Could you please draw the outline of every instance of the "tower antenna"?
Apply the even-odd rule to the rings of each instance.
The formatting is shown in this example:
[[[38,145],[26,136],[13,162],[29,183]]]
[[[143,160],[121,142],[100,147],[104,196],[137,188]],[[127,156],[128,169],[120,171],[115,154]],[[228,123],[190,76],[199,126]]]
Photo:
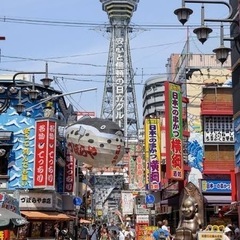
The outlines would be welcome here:
[[[131,60],[129,40],[129,34],[132,30],[129,24],[134,11],[136,11],[139,0],[99,0],[102,4],[102,9],[107,12],[111,27],[107,29],[109,30],[111,35],[108,58],[105,82],[102,104],[101,115],[102,118],[109,119],[117,123],[123,129],[125,138],[133,137],[137,138],[139,125],[138,115],[134,82],[134,73]]]

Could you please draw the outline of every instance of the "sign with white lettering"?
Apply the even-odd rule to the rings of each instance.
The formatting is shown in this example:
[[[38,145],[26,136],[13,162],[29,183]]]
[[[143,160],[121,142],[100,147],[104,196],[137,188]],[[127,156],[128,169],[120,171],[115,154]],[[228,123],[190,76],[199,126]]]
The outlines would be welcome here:
[[[56,143],[56,120],[51,120],[43,119],[36,121],[35,144],[35,150],[34,173],[34,187],[37,188],[49,187],[54,188],[55,186],[55,175]]]
[[[69,150],[67,150],[66,160],[65,169],[64,186],[64,192],[72,193],[74,191],[75,173],[75,163],[76,159],[70,154]]]
[[[147,224],[149,223],[149,215],[136,215],[136,223]]]
[[[215,180],[211,179],[213,180],[201,180],[201,186],[202,192],[207,193],[231,193],[231,181],[229,180]]]

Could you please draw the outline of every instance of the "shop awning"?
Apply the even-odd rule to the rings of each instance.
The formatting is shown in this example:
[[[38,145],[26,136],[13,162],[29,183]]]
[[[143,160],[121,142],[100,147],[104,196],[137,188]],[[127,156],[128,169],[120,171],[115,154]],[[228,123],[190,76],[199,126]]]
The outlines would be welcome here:
[[[72,217],[66,214],[57,212],[49,212],[31,211],[21,211],[21,214],[25,216],[26,219],[31,220],[31,219],[34,220],[34,219],[39,220],[53,220],[64,221],[71,220],[72,218]]]
[[[79,222],[81,223],[90,224],[91,222],[91,221],[84,219],[80,219]]]
[[[232,201],[231,195],[204,195],[205,200],[207,204],[211,205],[224,204],[230,204]]]

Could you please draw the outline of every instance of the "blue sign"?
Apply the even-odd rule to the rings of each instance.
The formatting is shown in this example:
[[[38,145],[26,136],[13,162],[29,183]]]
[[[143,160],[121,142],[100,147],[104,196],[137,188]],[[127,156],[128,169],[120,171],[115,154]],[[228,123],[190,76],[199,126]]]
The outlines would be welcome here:
[[[153,196],[155,195],[150,194],[146,195],[145,202],[146,200],[146,204],[153,204],[155,201],[155,197]]]
[[[201,180],[201,186],[202,192],[207,193],[231,193],[231,181],[229,180],[211,180],[205,179],[207,180]]]
[[[73,200],[73,204],[77,206],[80,206],[81,205],[83,201],[82,198],[78,197],[75,197]]]

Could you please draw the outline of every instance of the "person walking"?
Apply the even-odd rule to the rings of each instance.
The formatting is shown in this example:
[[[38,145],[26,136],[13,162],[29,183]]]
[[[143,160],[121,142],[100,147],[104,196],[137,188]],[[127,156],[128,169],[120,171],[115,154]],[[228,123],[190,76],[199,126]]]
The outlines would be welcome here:
[[[91,229],[89,231],[89,235],[88,239],[91,240],[98,240],[98,232],[97,225],[96,224],[92,224]]]
[[[168,240],[170,239],[169,235],[170,237],[169,231],[162,229],[163,223],[162,221],[158,221],[157,225],[158,227],[158,229],[154,231],[152,235],[153,239],[154,240]]]
[[[123,233],[125,237],[125,240],[133,240],[135,238],[134,233],[131,229],[129,225],[127,225],[125,230],[123,230]]]
[[[225,227],[223,236],[223,240],[231,240],[232,238],[232,231],[229,227]]]
[[[88,228],[83,224],[80,224],[79,231],[79,239],[82,240],[88,240],[89,234]]]

